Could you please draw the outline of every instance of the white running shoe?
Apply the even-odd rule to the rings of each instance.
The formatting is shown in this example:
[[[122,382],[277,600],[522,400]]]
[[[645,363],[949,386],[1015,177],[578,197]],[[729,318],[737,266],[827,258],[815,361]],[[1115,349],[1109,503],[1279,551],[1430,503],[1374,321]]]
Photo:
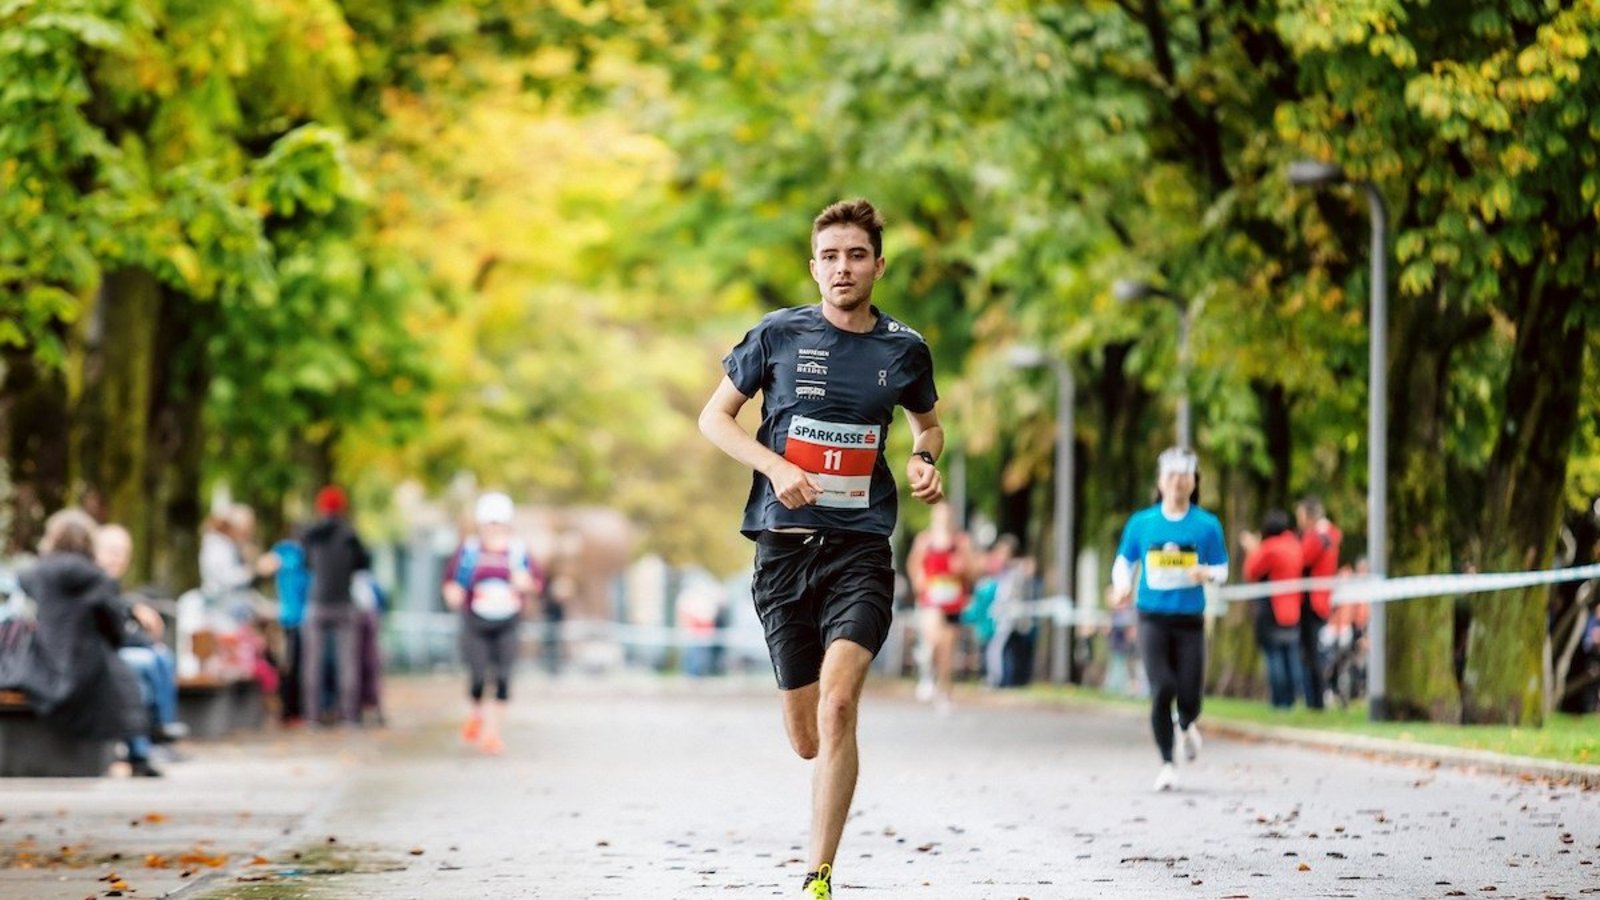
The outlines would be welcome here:
[[[1196,723],[1191,723],[1189,727],[1181,732],[1183,749],[1186,761],[1192,762],[1196,760],[1203,745],[1203,740]]]
[[[933,680],[929,679],[923,679],[918,682],[915,693],[916,699],[921,702],[928,702],[933,700],[936,694],[936,686]]]
[[[1153,785],[1153,791],[1158,792],[1169,791],[1176,787],[1177,781],[1177,775],[1173,763],[1164,763]]]

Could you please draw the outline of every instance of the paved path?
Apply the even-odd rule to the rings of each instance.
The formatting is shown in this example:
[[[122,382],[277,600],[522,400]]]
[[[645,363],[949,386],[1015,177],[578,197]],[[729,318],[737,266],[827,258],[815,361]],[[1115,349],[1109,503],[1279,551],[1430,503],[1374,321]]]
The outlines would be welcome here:
[[[758,682],[543,682],[529,677],[521,684],[507,756],[485,759],[456,744],[456,680],[395,681],[393,727],[384,731],[303,735],[200,748],[162,783],[109,780],[60,789],[62,782],[0,783],[0,847],[33,833],[38,845],[75,845],[87,868],[0,869],[0,897],[81,898],[105,894],[106,853],[139,898],[174,890],[183,898],[746,898],[798,896],[810,768],[787,750],[771,690]],[[1269,744],[1212,739],[1175,794],[1150,794],[1156,759],[1143,718],[1107,709],[1045,709],[973,696],[946,717],[911,702],[897,686],[873,688],[863,714],[863,780],[838,862],[836,896],[864,900],[912,898],[1243,897],[1534,897],[1600,894],[1600,792]],[[143,853],[174,854],[196,845],[230,857],[222,870],[192,861],[188,888],[177,869],[144,869]],[[145,810],[162,813],[160,821],[130,824]]]

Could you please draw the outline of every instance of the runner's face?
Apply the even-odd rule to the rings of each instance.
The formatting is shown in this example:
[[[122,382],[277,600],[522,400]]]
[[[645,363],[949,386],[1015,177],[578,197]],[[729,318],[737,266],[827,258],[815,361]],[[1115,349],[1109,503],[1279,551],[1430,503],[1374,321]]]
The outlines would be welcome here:
[[[480,524],[480,539],[485,549],[498,552],[505,549],[509,546],[511,535],[511,529],[508,524],[495,522]]]
[[[814,256],[810,261],[810,271],[821,291],[823,301],[836,308],[849,313],[869,303],[875,280],[883,273],[884,260],[875,254],[868,234],[863,228],[849,224],[837,224],[824,229],[815,237]]]
[[[1194,477],[1192,473],[1170,471],[1159,474],[1158,483],[1158,489],[1164,501],[1182,504],[1187,504],[1194,487]]]

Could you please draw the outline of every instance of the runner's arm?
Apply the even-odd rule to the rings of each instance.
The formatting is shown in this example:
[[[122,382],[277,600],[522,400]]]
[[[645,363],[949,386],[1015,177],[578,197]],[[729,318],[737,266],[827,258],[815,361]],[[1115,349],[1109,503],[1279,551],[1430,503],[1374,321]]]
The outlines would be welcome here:
[[[936,466],[928,463],[915,454],[926,451],[936,459],[941,455],[944,447],[944,432],[935,407],[921,413],[906,410],[913,438],[913,454],[907,463],[906,473],[913,498],[932,505],[943,498],[942,479]]]
[[[734,459],[766,476],[772,484],[777,499],[787,508],[794,509],[813,503],[822,493],[821,484],[808,473],[760,443],[737,422],[736,417],[749,398],[740,392],[729,377],[724,376],[699,416],[698,424],[701,432],[712,444]]]
[[[1119,554],[1114,559],[1112,570],[1111,606],[1118,608],[1125,607],[1131,598],[1134,584],[1133,579],[1134,565],[1125,557]]]

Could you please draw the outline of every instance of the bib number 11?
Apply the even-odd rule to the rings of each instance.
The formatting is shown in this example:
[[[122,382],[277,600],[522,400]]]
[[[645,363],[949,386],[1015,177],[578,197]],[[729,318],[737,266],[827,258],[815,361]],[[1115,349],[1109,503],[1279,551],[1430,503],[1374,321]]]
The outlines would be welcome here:
[[[816,477],[822,488],[822,494],[816,501],[816,505],[824,507],[864,509],[869,507],[873,473],[879,456],[882,436],[881,426],[855,423],[835,423],[794,416],[791,420],[784,452],[785,458]]]

